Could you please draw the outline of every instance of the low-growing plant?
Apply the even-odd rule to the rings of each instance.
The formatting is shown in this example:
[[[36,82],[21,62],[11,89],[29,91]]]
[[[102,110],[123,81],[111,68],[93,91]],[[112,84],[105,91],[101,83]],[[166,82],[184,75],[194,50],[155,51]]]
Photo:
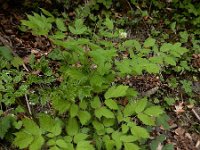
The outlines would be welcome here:
[[[1,65],[0,81],[1,103],[7,107],[18,102],[16,108],[14,105],[14,117],[15,119],[13,127],[15,138],[13,144],[21,149],[28,148],[31,150],[44,149],[56,150],[63,149],[71,150],[75,149],[79,150],[104,149],[110,150],[115,149],[123,149],[130,150],[145,149],[148,147],[143,144],[149,140],[152,127],[161,125],[166,129],[170,129],[167,122],[168,118],[162,107],[154,104],[146,97],[141,98],[136,90],[126,85],[116,83],[114,78],[130,75],[141,75],[145,73],[152,74],[159,74],[165,71],[165,68],[176,66],[181,58],[188,50],[180,42],[172,43],[159,43],[152,37],[147,38],[143,43],[135,39],[127,39],[122,29],[115,27],[113,20],[108,17],[99,21],[97,29],[93,30],[86,25],[83,18],[76,18],[71,24],[67,25],[65,18],[57,18],[47,11],[41,8],[42,14],[33,13],[33,15],[27,15],[27,20],[21,20],[22,25],[21,29],[32,32],[35,35],[48,37],[51,41],[55,48],[45,56],[41,57],[38,61],[33,55],[30,58],[30,69],[41,72],[41,76],[31,73],[24,77],[24,73],[17,70],[20,66],[15,63],[11,63],[15,69],[8,71],[5,69],[6,65]],[[0,136],[3,140],[5,134],[9,134],[9,130],[11,127],[8,120],[2,119],[0,123],[3,129]],[[21,106],[24,113],[31,112],[32,116],[27,117],[17,120],[18,110]],[[43,110],[39,111],[34,110],[36,106],[42,104],[42,106],[50,105],[50,110]],[[164,142],[163,138],[160,137],[151,144],[151,149],[159,142]],[[58,67],[54,68],[49,65],[51,61],[56,61]],[[183,87],[188,92],[188,83],[182,81]],[[21,97],[31,100],[25,106]],[[125,105],[120,104],[120,100],[129,102]],[[182,33],[183,40],[187,41],[185,35],[186,34]],[[167,102],[170,106],[174,101],[167,100]],[[172,149],[173,145],[165,145]],[[29,106],[30,104],[32,108],[25,108]]]

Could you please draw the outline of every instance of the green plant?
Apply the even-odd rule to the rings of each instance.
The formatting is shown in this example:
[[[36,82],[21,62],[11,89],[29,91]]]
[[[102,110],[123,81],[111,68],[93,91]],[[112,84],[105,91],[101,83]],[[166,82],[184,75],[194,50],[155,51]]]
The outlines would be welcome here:
[[[54,49],[44,56],[37,60],[33,55],[30,56],[29,65],[33,72],[37,71],[40,75],[29,73],[20,72],[19,69],[23,62],[20,58],[12,56],[9,51],[0,51],[3,60],[7,59],[7,62],[2,61],[0,71],[0,102],[7,107],[14,104],[14,116],[18,116],[20,112],[28,113],[32,115],[24,118],[19,121],[14,120],[13,126],[7,117],[3,118],[0,123],[3,129],[0,133],[0,137],[3,139],[10,129],[15,131],[13,144],[21,149],[27,148],[32,150],[43,149],[57,150],[62,149],[76,150],[103,149],[111,150],[114,149],[123,149],[127,150],[148,149],[147,145],[143,144],[150,140],[150,134],[154,126],[161,126],[166,129],[170,129],[167,122],[169,118],[162,107],[157,104],[152,103],[150,99],[146,97],[140,97],[138,93],[134,88],[115,82],[116,77],[122,78],[128,75],[133,76],[148,74],[152,74],[157,75],[172,71],[167,69],[170,68],[182,67],[178,70],[190,70],[186,62],[181,59],[189,50],[182,45],[189,40],[189,34],[186,32],[180,32],[181,42],[170,42],[160,41],[153,37],[149,37],[142,42],[135,39],[127,39],[127,34],[125,30],[115,26],[115,20],[107,15],[105,18],[93,16],[95,23],[95,29],[90,27],[85,20],[90,11],[88,10],[83,14],[85,18],[77,18],[68,25],[66,24],[67,18],[55,17],[48,11],[41,9],[42,14],[33,13],[33,15],[27,15],[28,20],[22,20],[21,30],[30,32],[38,36],[45,36],[53,43]],[[191,95],[191,82],[183,80],[181,83],[186,93]],[[160,143],[164,143],[165,137],[160,136],[152,142],[151,147],[153,150]],[[102,4],[107,8],[111,8],[112,0],[106,2],[102,1],[95,1],[93,5]],[[172,98],[165,98],[167,105],[173,105],[176,100]],[[175,88],[178,86],[175,78],[170,82],[170,87]],[[40,110],[39,112],[33,110],[38,105],[42,107],[49,107],[49,109]],[[143,17],[151,15],[145,10],[141,12]],[[170,27],[175,32],[176,30],[176,21]],[[172,145],[168,144],[163,148],[168,149],[173,149]],[[25,97],[27,101],[25,105],[21,97]],[[120,100],[128,102],[124,105],[120,104]],[[193,44],[198,46],[197,41],[193,39]],[[56,63],[55,67],[50,66],[51,62]],[[136,0],[131,3],[137,6]],[[153,1],[154,6],[160,4]],[[157,6],[161,9],[164,4]],[[33,109],[28,110],[30,105]],[[7,49],[5,46],[0,49]],[[9,71],[5,68],[11,68]]]

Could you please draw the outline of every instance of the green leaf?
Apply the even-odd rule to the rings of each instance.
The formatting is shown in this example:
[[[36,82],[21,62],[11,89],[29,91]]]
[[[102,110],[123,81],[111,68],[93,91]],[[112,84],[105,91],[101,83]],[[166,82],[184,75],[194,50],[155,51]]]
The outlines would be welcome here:
[[[163,128],[167,130],[171,129],[170,128],[169,123],[168,123],[170,118],[169,117],[167,114],[163,114],[159,116],[156,120],[156,125],[161,126],[161,124]]]
[[[61,112],[61,114],[67,111],[70,107],[71,103],[70,102],[63,99],[61,99],[58,97],[59,98],[55,98],[52,100],[52,104],[55,110],[59,111],[60,114]]]
[[[107,17],[104,23],[104,24],[109,30],[113,30],[114,27],[113,22],[112,20],[111,20]]]
[[[76,150],[95,150],[93,146],[90,141],[80,141],[77,145]]]
[[[67,121],[66,132],[69,134],[67,135],[73,136],[77,134],[79,130],[79,126],[78,122],[76,118],[69,118],[68,123]]]
[[[87,111],[79,111],[78,116],[81,123],[83,125],[87,124],[87,123],[91,118],[91,114]]]
[[[0,138],[3,139],[8,130],[11,126],[11,120],[10,116],[7,116],[0,119]]]
[[[68,148],[68,145],[65,140],[61,139],[57,139],[59,140],[56,140],[56,145],[60,147],[61,148]]]
[[[9,48],[5,46],[0,46],[0,56],[3,56],[5,59],[9,60],[9,61],[13,59],[12,53],[10,48]]]
[[[131,133],[135,136],[139,138],[141,138],[146,139],[150,137],[148,136],[150,136],[148,132],[145,128],[138,126],[133,126],[131,129]]]
[[[34,139],[30,146],[29,145],[29,150],[41,150],[42,146],[43,145],[45,140],[44,139],[42,136],[38,136],[34,137]]]
[[[139,150],[140,149],[139,146],[133,143],[124,143],[125,150]]]
[[[104,135],[105,134],[105,130],[103,124],[96,120],[95,119],[92,123],[94,128],[96,129],[98,135]]]
[[[105,127],[109,127],[113,126],[116,122],[115,123],[115,119],[107,118],[103,118],[103,123]]]
[[[120,138],[121,141],[127,143],[133,142],[138,140],[138,138],[134,136],[130,135],[122,135]]]
[[[160,106],[152,106],[148,108],[143,112],[146,114],[151,116],[158,117],[161,113],[162,115],[164,111],[163,110]]]
[[[45,15],[50,17],[54,17],[50,12],[42,8],[40,8],[43,14],[45,14]]]
[[[74,104],[72,104],[70,108],[70,117],[72,118],[78,115],[79,108],[78,105]]]
[[[150,144],[150,146],[151,150],[157,150],[158,145],[163,142],[166,138],[164,134],[163,136],[162,134],[158,136],[157,135],[156,139],[153,140]]]
[[[136,113],[135,110],[137,106],[138,105],[134,102],[127,104],[124,109],[123,111],[124,117],[126,117],[134,115]]]
[[[163,52],[168,52],[172,49],[173,45],[169,43],[165,43],[160,47],[160,51]]]
[[[23,60],[19,57],[14,57],[12,61],[11,62],[11,63],[14,67],[19,68],[19,66],[23,65]]]
[[[105,102],[106,106],[111,109],[116,110],[118,110],[118,106],[116,102],[114,100],[110,99],[106,99]]]
[[[160,68],[159,65],[152,63],[148,63],[150,64],[145,65],[145,68],[148,73],[154,73],[155,74],[160,72]]]
[[[173,66],[176,66],[176,62],[174,58],[170,56],[165,56],[164,59],[165,63]]]
[[[148,115],[140,113],[140,114],[137,115],[137,116],[142,122],[143,123],[146,125],[154,126],[155,124],[155,122],[154,118],[148,116]]]
[[[25,128],[25,131],[31,134],[36,135],[41,135],[41,131],[37,124],[32,120],[30,119],[23,119],[22,121]]]
[[[59,30],[64,32],[64,31],[68,30],[67,29],[64,23],[64,20],[60,18],[56,18],[56,24]]]
[[[55,118],[53,119],[48,115],[44,114],[40,114],[39,118],[40,126],[40,127],[43,131],[44,133],[44,131],[47,132],[47,131],[51,133],[47,134],[48,137],[54,137],[58,135],[60,135],[60,134],[62,130],[61,123],[62,123],[59,119]]]
[[[115,63],[117,68],[120,72],[122,75],[129,74],[132,72],[131,60],[127,59],[123,59],[125,60],[117,61]]]
[[[105,144],[106,150],[113,150],[113,149],[115,145],[115,141],[108,139],[109,140],[105,140]]]
[[[156,44],[155,43],[156,40],[150,37],[146,39],[143,45],[143,47],[148,48],[148,47],[152,47]]]
[[[78,144],[76,143],[79,143],[81,141],[82,141],[88,138],[88,135],[83,133],[79,133],[74,136],[74,141],[73,139],[74,143]]]
[[[86,32],[87,31],[87,27],[83,24],[83,19],[76,19],[74,23],[74,27],[70,26],[69,27],[70,32],[74,34],[82,34]]]
[[[115,118],[114,113],[110,110],[105,107],[101,107],[99,110],[101,113],[101,115],[107,118]]]
[[[148,99],[145,98],[141,99],[136,102],[135,111],[137,114],[143,111],[145,108],[147,104],[147,100]]]
[[[182,31],[184,32],[180,32],[179,34],[181,38],[181,42],[186,43],[188,40],[189,35],[187,31]]]
[[[100,108],[101,107],[101,103],[99,97],[96,96],[93,100],[92,102],[91,100],[91,107],[95,109]]]
[[[104,96],[106,99],[113,98],[122,97],[126,95],[126,91],[128,90],[128,86],[120,85],[118,86],[113,86],[107,90],[107,91]]]
[[[120,138],[122,135],[122,133],[117,131],[114,131],[112,134],[112,138],[115,142],[116,146],[116,150],[121,150],[122,148],[122,143],[120,139]]]
[[[15,137],[16,136],[14,140],[13,144],[17,146],[21,149],[27,148],[32,142],[34,139],[34,137],[30,134],[22,131],[20,132],[15,133]]]
[[[129,127],[125,124],[122,124],[122,133],[125,134],[129,131]]]

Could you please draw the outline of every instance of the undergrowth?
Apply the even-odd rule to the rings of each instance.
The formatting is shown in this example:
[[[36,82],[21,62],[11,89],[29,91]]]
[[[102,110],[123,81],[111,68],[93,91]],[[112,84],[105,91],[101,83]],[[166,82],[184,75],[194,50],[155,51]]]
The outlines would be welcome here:
[[[173,145],[165,142],[165,135],[160,135],[152,141],[151,134],[156,126],[161,127],[166,130],[170,130],[168,122],[169,117],[164,110],[174,104],[178,97],[173,97],[167,96],[157,102],[152,99],[151,95],[139,93],[136,88],[117,82],[116,78],[124,78],[128,76],[140,76],[148,74],[156,76],[162,80],[165,80],[163,75],[174,73],[179,74],[183,74],[187,72],[198,73],[198,70],[190,66],[191,58],[191,54],[199,52],[199,44],[196,37],[199,37],[198,29],[193,32],[184,30],[183,24],[188,21],[186,17],[185,22],[178,19],[184,14],[198,16],[190,22],[195,26],[199,26],[199,10],[191,3],[185,6],[186,0],[182,3],[175,1],[172,2],[173,9],[177,7],[188,10],[182,13],[174,15],[171,20],[165,20],[169,30],[175,36],[179,37],[178,40],[170,41],[170,35],[157,30],[153,28],[150,30],[151,36],[141,40],[132,38],[131,37],[124,26],[137,24],[132,20],[127,23],[124,17],[118,20],[111,15],[111,12],[104,12],[100,15],[96,16],[91,12],[98,10],[100,6],[106,9],[110,9],[112,5],[112,0],[107,1],[96,1],[80,6],[76,9],[76,17],[72,20],[68,17],[67,13],[57,16],[44,9],[39,13],[28,14],[26,20],[21,20],[20,30],[24,32],[30,32],[36,36],[43,36],[49,39],[54,49],[37,58],[32,53],[29,57],[29,72],[23,71],[24,64],[22,59],[12,55],[11,50],[5,46],[0,47],[1,52],[0,73],[0,100],[1,104],[0,137],[2,140],[12,142],[13,146],[22,149],[27,148],[31,150],[44,149],[57,150],[61,149],[72,150],[74,149],[79,150],[104,149],[108,150],[117,149],[133,150],[144,149],[156,149],[159,143],[163,144],[163,150],[168,149],[173,149]],[[147,2],[142,4],[132,0],[130,9],[138,8],[134,15],[138,16],[135,21],[140,18],[136,23],[140,23],[144,21],[148,24],[156,23],[152,17],[158,17],[154,9],[147,11],[146,9],[149,5]],[[171,78],[168,82],[170,88],[174,89],[178,87],[176,83],[182,87],[184,95],[190,98],[190,103],[195,103],[195,98],[192,89],[192,81],[187,80],[182,80],[178,83]],[[161,2],[151,1],[152,6],[161,9],[160,11],[165,11],[164,7],[171,4]],[[186,45],[190,40],[192,46]]]

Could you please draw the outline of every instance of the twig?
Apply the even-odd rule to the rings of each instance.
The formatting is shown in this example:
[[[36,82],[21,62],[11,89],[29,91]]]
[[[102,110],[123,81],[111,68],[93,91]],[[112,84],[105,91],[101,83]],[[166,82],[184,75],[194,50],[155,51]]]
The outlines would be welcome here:
[[[200,123],[200,117],[197,112],[193,109],[192,110],[192,111],[195,116],[199,121]]]
[[[25,94],[25,98],[28,110],[29,114],[32,115],[31,109],[29,104],[29,100],[28,99],[27,94]]]

